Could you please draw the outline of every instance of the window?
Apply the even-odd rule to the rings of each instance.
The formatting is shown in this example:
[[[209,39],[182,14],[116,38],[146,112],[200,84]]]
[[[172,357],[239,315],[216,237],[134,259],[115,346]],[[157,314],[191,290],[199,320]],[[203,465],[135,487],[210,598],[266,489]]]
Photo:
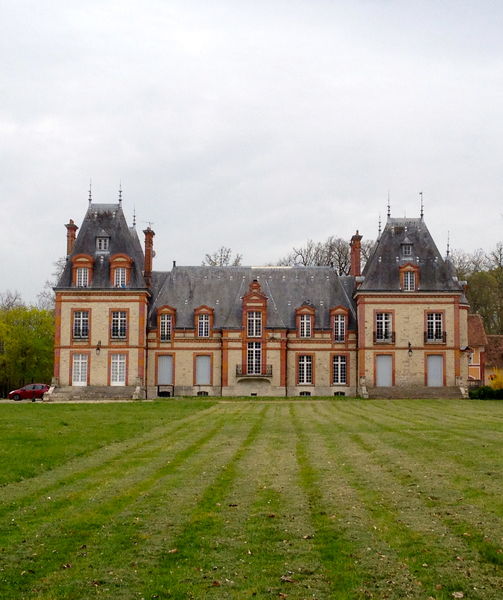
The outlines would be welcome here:
[[[311,392],[309,391],[300,391],[300,396],[311,396]]]
[[[333,358],[333,378],[332,383],[335,385],[345,385],[347,382],[347,357],[344,355],[334,355]]]
[[[87,339],[89,332],[89,311],[75,311],[73,314],[73,339]]]
[[[300,337],[311,337],[312,333],[312,315],[302,314],[300,317]]]
[[[96,240],[96,250],[101,251],[108,251],[109,247],[109,238],[107,237],[97,237]]]
[[[333,329],[334,342],[345,342],[346,316],[342,314],[335,314],[334,317],[333,325],[334,331]]]
[[[198,336],[201,337],[209,337],[209,332],[210,318],[208,314],[202,314],[198,315]]]
[[[113,386],[126,386],[126,355],[122,354],[111,354],[110,373],[110,384]]]
[[[302,355],[298,357],[298,384],[312,384],[312,356],[308,355]]]
[[[211,356],[207,355],[200,355],[195,357],[195,385],[211,385]]]
[[[394,336],[392,332],[392,313],[376,313],[376,320],[375,341],[377,342],[392,343],[394,340]]]
[[[172,336],[172,314],[161,314],[159,323],[160,331],[160,341],[170,341]]]
[[[77,287],[86,287],[88,286],[89,278],[89,269],[86,267],[78,267],[76,270],[76,283]]]
[[[247,315],[247,337],[261,337],[262,333],[262,316],[261,312],[257,311],[249,311]]]
[[[416,283],[415,272],[413,271],[404,271],[403,274],[403,290],[406,291],[414,291],[416,287]]]
[[[124,267],[116,267],[114,270],[114,286],[117,287],[126,287],[127,275],[127,269]]]
[[[427,313],[427,321],[426,342],[445,342],[445,335],[443,329],[443,313]]]
[[[112,339],[122,339],[126,338],[127,326],[127,315],[126,311],[112,311],[111,334]]]
[[[249,342],[247,346],[247,374],[252,375],[257,375],[261,374],[262,350],[260,342]]]
[[[405,256],[409,257],[412,256],[412,244],[403,244],[402,247],[402,255]]]

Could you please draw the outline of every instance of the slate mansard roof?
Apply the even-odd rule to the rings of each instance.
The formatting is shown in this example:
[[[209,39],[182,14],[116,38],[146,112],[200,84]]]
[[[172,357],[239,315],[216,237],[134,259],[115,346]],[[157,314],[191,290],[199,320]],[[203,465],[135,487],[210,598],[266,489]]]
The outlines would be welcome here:
[[[72,257],[81,254],[89,255],[94,259],[93,276],[89,286],[90,289],[101,289],[113,287],[110,281],[110,257],[119,253],[124,253],[133,259],[129,289],[142,289],[147,287],[143,276],[144,256],[142,247],[137,234],[135,228],[129,228],[120,204],[100,204],[90,203],[71,253],[67,258],[66,266],[61,276],[56,289],[63,288],[70,288],[72,280]],[[109,249],[105,252],[96,250],[96,237],[109,237]]]
[[[389,217],[381,236],[376,243],[362,273],[365,278],[357,291],[374,291],[387,292],[400,291],[401,287],[399,268],[409,263],[420,268],[418,292],[463,292],[462,286],[453,275],[453,269],[449,261],[442,258],[422,218],[393,218]],[[404,246],[410,246],[411,254],[407,256],[404,252]]]
[[[236,329],[242,327],[242,297],[249,292],[249,284],[255,279],[261,284],[261,291],[267,298],[267,328],[295,328],[295,310],[306,303],[315,309],[315,328],[330,329],[330,309],[343,305],[349,312],[348,329],[356,330],[356,314],[353,299],[354,277],[339,277],[332,268],[328,267],[182,267],[175,266],[172,271],[165,273],[153,272],[154,296],[149,315],[149,326],[156,327],[157,309],[166,305],[176,308],[176,328],[194,328],[194,310],[203,304],[214,309],[214,327]]]

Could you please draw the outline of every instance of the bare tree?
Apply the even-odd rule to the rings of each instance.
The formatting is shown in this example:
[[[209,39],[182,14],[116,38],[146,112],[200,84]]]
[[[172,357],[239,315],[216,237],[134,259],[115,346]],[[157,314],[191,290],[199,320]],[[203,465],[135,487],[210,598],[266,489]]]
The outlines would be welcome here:
[[[13,308],[24,306],[20,292],[16,290],[14,291],[8,290],[4,293],[0,293],[0,310],[5,310],[7,311]]]
[[[66,257],[61,257],[53,263],[54,270],[51,275],[51,279],[47,279],[42,290],[37,296],[37,307],[44,310],[53,310],[55,301],[54,293],[53,289],[57,284],[61,276],[66,265]]]
[[[205,258],[202,262],[202,266],[240,266],[242,259],[242,255],[237,253],[233,257],[231,248],[222,246],[217,250],[210,254],[205,254]]]
[[[292,266],[296,265],[309,266],[332,266],[339,275],[349,275],[351,259],[350,246],[346,240],[330,236],[325,242],[315,242],[309,239],[304,246],[295,248],[287,255],[278,261],[278,266]],[[366,241],[362,243],[362,268],[370,253],[373,246],[373,241]]]

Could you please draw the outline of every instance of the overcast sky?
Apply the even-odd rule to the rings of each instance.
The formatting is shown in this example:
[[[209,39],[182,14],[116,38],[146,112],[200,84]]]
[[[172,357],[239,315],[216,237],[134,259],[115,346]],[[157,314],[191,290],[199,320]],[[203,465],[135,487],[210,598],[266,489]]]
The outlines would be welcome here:
[[[33,301],[66,248],[66,223],[71,217],[80,225],[86,210],[90,177],[94,202],[115,202],[122,181],[124,210],[130,223],[135,207],[140,233],[150,221],[155,232],[156,270],[168,270],[174,258],[180,265],[200,264],[204,254],[225,245],[244,255],[244,265],[273,262],[308,239],[323,240],[332,235],[349,239],[356,228],[368,239],[376,238],[379,214],[385,219],[388,190],[393,216],[419,216],[419,191],[424,193],[425,219],[442,254],[450,231],[452,248],[491,250],[503,236],[503,5],[500,1],[286,0],[43,1],[0,0],[0,291],[19,290],[26,301]]]

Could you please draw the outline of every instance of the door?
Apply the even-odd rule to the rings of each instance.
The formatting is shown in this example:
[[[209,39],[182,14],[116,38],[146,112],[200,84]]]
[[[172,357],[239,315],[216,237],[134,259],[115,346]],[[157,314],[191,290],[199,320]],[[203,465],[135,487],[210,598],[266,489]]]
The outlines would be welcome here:
[[[444,374],[443,355],[428,355],[427,358],[427,386],[432,387],[440,387],[444,385]]]
[[[88,368],[88,355],[84,354],[73,354],[72,367],[72,386],[87,386]]]
[[[123,354],[113,354],[111,358],[111,386],[126,386],[126,356]]]
[[[158,358],[158,378],[157,385],[173,385],[173,355],[159,355]]]
[[[376,387],[390,387],[393,385],[392,372],[392,355],[377,355],[376,360]]]

